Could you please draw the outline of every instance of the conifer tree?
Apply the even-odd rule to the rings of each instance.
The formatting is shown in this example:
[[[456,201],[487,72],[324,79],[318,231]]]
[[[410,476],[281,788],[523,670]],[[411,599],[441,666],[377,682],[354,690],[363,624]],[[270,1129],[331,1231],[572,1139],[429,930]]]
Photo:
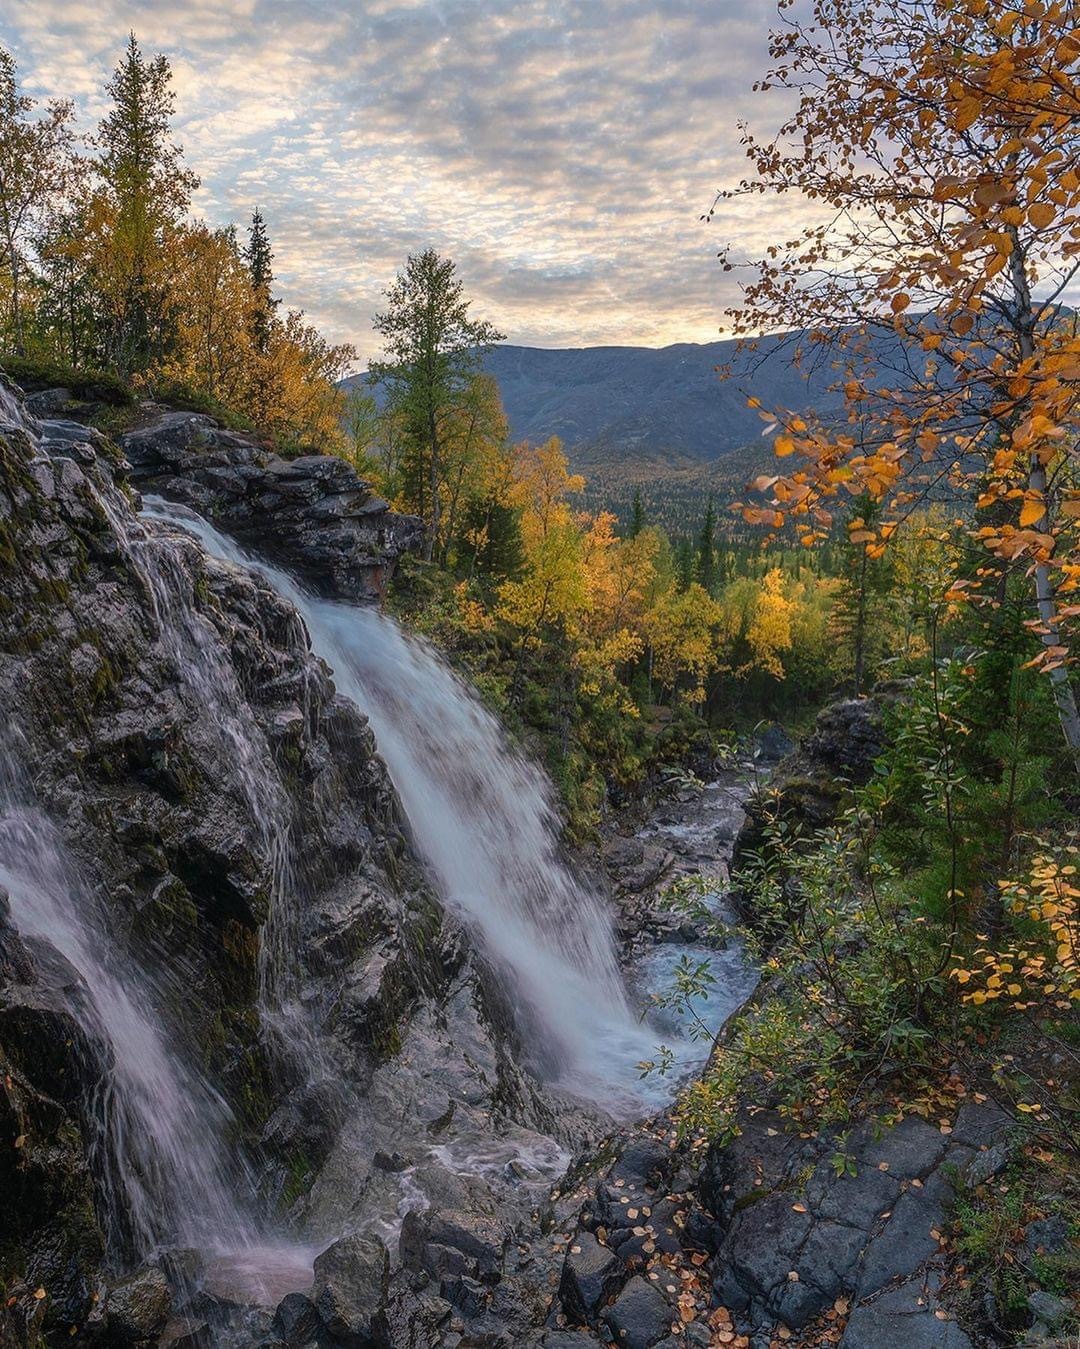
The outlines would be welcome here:
[[[260,210],[255,208],[248,232],[249,241],[244,254],[250,273],[254,300],[253,301],[251,325],[253,346],[259,355],[266,355],[276,310],[280,302],[270,294],[274,278],[272,269],[274,256],[264,218]]]
[[[97,279],[111,329],[105,335],[106,354],[122,375],[145,370],[163,351],[166,339],[165,307],[169,276],[167,249],[170,232],[182,222],[199,179],[183,166],[182,148],[174,143],[170,126],[175,107],[170,63],[162,53],[148,60],[131,32],[125,52],[105,90],[113,104],[99,126],[97,170],[104,184],[102,246]]]
[[[635,488],[633,495],[630,521],[627,532],[627,536],[632,539],[638,537],[646,525],[646,516],[640,488]]]
[[[716,566],[715,543],[716,513],[712,497],[710,495],[698,539],[696,565],[697,579],[708,594],[713,592],[716,582]]]
[[[454,263],[429,249],[408,258],[404,270],[386,292],[389,307],[375,317],[374,327],[384,338],[385,359],[370,364],[370,374],[387,385],[389,412],[400,415],[408,429],[413,454],[408,486],[409,503],[429,524],[424,556],[429,560],[442,545],[442,499],[444,483],[444,450],[450,424],[487,349],[504,337],[491,323],[472,319]]]
[[[695,579],[696,554],[693,540],[687,536],[681,536],[676,544],[675,557],[675,569],[677,585],[680,592],[686,592]]]
[[[891,562],[883,555],[876,556],[861,545],[849,543],[850,533],[865,529],[875,529],[880,523],[881,510],[877,502],[865,494],[854,503],[841,549],[840,585],[836,595],[831,627],[833,635],[848,658],[854,696],[859,697],[865,690],[867,676],[881,652],[879,603],[890,589]]]

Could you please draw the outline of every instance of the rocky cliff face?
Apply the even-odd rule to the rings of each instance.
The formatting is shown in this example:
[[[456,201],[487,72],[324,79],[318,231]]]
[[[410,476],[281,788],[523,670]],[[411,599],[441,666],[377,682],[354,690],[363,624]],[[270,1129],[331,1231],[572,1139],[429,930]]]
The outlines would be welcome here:
[[[265,450],[255,438],[226,430],[206,415],[159,409],[148,412],[139,426],[121,438],[121,448],[131,465],[132,482],[141,489],[190,506],[243,544],[256,544],[261,554],[292,571],[320,593],[348,600],[375,598],[382,593],[397,556],[421,543],[424,529],[419,519],[394,513],[343,459],[311,454],[287,460]]]
[[[590,1126],[546,1103],[516,1064],[507,1013],[466,939],[433,898],[403,836],[397,805],[363,716],[337,693],[293,608],[248,572],[212,559],[184,532],[137,518],[126,462],[99,434],[71,423],[35,422],[0,388],[0,704],[5,710],[5,752],[78,873],[79,905],[99,913],[112,964],[140,970],[140,992],[183,1069],[222,1098],[229,1182],[249,1186],[248,1209],[295,1221],[317,1245],[361,1225],[393,1232],[406,1190],[425,1202],[496,1209],[514,1203],[519,1177],[463,1180],[428,1153],[405,1156],[404,1139],[445,1146],[531,1123],[578,1137]],[[120,1277],[150,1255],[110,1212],[103,1156],[115,1142],[93,1114],[116,1065],[96,1026],[79,1024],[84,981],[45,939],[23,940],[3,905],[0,917],[0,1185],[20,1202],[0,1206],[0,1269],[10,1338],[150,1344],[161,1327],[131,1329],[132,1290]],[[342,594],[368,594],[416,528],[373,501],[346,466],[308,459],[284,464],[199,419],[167,414],[126,440],[140,479],[211,509],[240,536],[257,527],[299,570],[323,573]],[[233,1290],[213,1314],[243,1301]]]

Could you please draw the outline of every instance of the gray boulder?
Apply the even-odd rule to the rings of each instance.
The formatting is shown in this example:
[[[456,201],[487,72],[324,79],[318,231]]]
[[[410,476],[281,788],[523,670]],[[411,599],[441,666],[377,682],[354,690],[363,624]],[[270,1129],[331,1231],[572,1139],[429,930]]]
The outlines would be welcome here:
[[[159,1269],[151,1268],[139,1272],[110,1290],[106,1310],[106,1334],[109,1343],[118,1346],[140,1346],[156,1344],[159,1336],[169,1318],[172,1306],[172,1293],[167,1279]]]
[[[618,1258],[612,1250],[600,1243],[592,1233],[581,1230],[576,1235],[564,1263],[560,1286],[560,1297],[569,1315],[576,1321],[591,1322],[600,1305],[617,1285],[621,1266]]]
[[[310,1300],[326,1329],[335,1340],[349,1349],[378,1349],[385,1341],[382,1328],[385,1311],[389,1273],[389,1254],[384,1243],[378,1238],[352,1235],[338,1241],[316,1259]]]
[[[654,1283],[640,1276],[633,1276],[613,1304],[604,1312],[603,1317],[617,1344],[625,1349],[651,1349],[670,1335],[673,1313],[672,1307]]]

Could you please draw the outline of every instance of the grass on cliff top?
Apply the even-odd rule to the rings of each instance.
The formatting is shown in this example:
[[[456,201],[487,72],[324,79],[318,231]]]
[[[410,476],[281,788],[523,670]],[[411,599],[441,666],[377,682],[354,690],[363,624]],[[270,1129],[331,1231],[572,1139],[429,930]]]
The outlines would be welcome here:
[[[59,388],[68,390],[75,401],[117,408],[132,407],[136,401],[133,389],[118,377],[106,371],[89,368],[74,368],[50,359],[2,354],[0,358],[0,368],[10,379],[28,394]]]

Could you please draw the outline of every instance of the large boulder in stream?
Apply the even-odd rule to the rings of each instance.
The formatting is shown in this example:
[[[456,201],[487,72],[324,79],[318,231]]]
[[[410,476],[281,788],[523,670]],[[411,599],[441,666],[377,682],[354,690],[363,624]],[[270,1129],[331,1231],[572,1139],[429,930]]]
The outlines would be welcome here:
[[[875,761],[886,744],[886,710],[904,692],[901,685],[881,685],[868,697],[841,699],[826,706],[819,714],[811,732],[779,762],[767,780],[745,803],[746,818],[734,845],[732,868],[735,872],[748,856],[763,852],[773,823],[780,820],[806,834],[827,827],[835,820],[849,791],[870,781]]]
[[[423,543],[423,525],[417,518],[396,514],[342,458],[312,453],[287,460],[269,451],[257,438],[225,429],[211,417],[199,413],[154,409],[137,428],[121,437],[121,448],[131,464],[132,479],[141,490],[190,506],[240,542],[302,577],[315,591],[345,600],[374,599],[383,592],[398,555]]]
[[[314,1281],[310,1300],[322,1325],[335,1343],[350,1349],[378,1349],[385,1344],[384,1319],[389,1277],[389,1253],[382,1240],[357,1234],[339,1240],[315,1260]]]

